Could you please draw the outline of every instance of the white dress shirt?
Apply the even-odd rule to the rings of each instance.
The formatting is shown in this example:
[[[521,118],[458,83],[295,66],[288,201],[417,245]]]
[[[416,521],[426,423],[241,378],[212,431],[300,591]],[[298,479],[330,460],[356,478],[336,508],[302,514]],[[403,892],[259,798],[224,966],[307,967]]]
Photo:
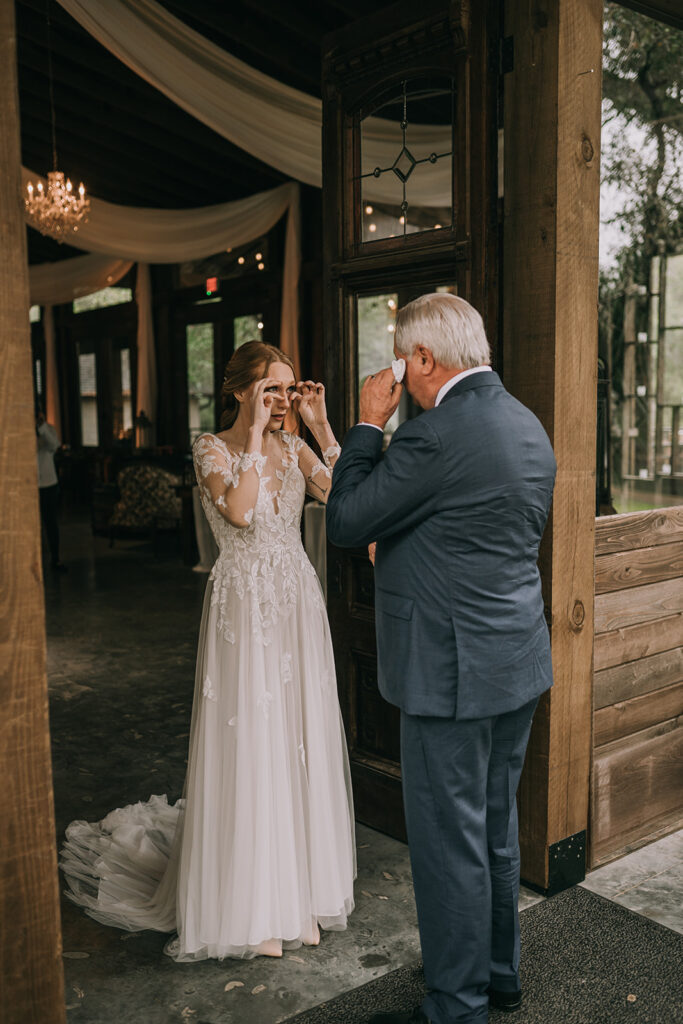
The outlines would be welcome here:
[[[492,372],[492,367],[488,365],[483,365],[465,370],[457,374],[449,380],[442,386],[437,394],[434,407],[437,407],[441,402],[446,394],[459,382],[471,374],[482,372]],[[370,426],[377,430],[384,431],[378,425],[362,421],[357,425],[365,425]]]
[[[38,484],[39,488],[53,486],[59,483],[54,463],[54,454],[61,446],[54,428],[44,421],[37,430]]]

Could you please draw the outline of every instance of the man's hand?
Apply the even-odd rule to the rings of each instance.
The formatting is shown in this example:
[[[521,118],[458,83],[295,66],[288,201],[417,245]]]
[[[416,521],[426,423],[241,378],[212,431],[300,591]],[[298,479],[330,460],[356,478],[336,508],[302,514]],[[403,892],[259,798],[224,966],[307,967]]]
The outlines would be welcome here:
[[[368,553],[369,559],[372,565],[375,566],[376,552],[376,542],[372,542],[368,547]]]
[[[396,383],[392,369],[388,368],[367,378],[361,392],[360,401],[360,422],[373,424],[383,430],[386,424],[397,408],[403,391],[403,385]]]

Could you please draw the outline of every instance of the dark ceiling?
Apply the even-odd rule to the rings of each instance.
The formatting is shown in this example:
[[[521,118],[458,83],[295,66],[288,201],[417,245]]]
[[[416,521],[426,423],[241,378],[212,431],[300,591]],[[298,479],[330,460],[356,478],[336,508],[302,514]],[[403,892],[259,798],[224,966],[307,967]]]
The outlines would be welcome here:
[[[114,57],[65,12],[55,0],[16,0],[18,61],[23,165],[41,174],[52,168],[49,94],[47,9],[49,5],[59,168],[78,181],[82,179],[91,195],[122,205],[168,208],[194,207],[227,201],[273,187],[286,179],[280,172],[245,153],[179,108]],[[161,0],[168,11],[230,53],[278,80],[320,97],[321,46],[324,35],[386,5],[384,0],[223,0]],[[29,261],[35,263],[74,255],[77,251],[29,230]]]

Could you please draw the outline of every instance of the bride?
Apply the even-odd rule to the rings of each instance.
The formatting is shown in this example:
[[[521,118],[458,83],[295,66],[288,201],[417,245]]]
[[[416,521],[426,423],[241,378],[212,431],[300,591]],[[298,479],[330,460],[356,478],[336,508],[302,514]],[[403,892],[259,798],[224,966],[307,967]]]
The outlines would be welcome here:
[[[337,696],[332,646],[321,587],[301,544],[300,523],[305,492],[326,502],[339,449],[326,418],[324,387],[310,382],[296,384],[291,361],[277,349],[254,340],[238,348],[227,365],[222,393],[224,407],[219,434],[202,434],[194,444],[193,455],[202,504],[220,550],[207,586],[200,632],[184,799],[171,806],[165,796],[112,811],[101,823],[72,822],[59,860],[71,890],[67,895],[100,922],[131,930],[178,931],[165,950],[178,961],[228,957],[282,956],[282,949],[320,942],[319,929],[343,929],[353,906],[355,859],[353,812],[347,754]],[[322,448],[323,463],[300,438],[283,430],[284,417],[294,405]]]

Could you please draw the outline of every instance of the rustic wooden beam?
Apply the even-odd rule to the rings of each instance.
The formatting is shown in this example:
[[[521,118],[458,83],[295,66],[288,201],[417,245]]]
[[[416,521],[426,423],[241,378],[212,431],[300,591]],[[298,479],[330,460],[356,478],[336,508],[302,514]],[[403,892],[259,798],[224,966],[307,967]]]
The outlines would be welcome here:
[[[505,181],[504,220],[504,371],[506,387],[539,416],[549,434],[559,465],[551,520],[547,528],[541,561],[547,615],[551,626],[555,686],[539,703],[520,791],[520,835],[523,878],[543,891],[555,891],[579,880],[585,870],[585,842],[588,825],[592,703],[594,490],[595,482],[599,169],[602,18],[602,0],[541,0],[533,5],[505,4],[505,32],[513,66],[504,78]]]
[[[0,1011],[4,1024],[63,1024],[65,1018],[46,674],[46,650],[33,412],[30,332],[27,313],[29,302],[26,239],[21,201],[18,89],[16,75],[16,40],[13,2],[0,4],[0,292],[0,503],[0,576],[3,582],[3,599],[0,608],[0,700],[3,706],[0,749],[0,815],[3,837],[0,847]]]

